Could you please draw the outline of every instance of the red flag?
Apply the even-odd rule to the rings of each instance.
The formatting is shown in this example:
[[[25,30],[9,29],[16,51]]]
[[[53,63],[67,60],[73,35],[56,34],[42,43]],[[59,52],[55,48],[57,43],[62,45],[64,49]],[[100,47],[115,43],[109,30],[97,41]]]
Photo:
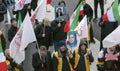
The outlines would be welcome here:
[[[51,4],[52,0],[47,0],[47,4]]]
[[[70,18],[66,23],[66,25],[64,27],[64,32],[69,32],[70,30],[70,25],[69,27],[70,23]]]

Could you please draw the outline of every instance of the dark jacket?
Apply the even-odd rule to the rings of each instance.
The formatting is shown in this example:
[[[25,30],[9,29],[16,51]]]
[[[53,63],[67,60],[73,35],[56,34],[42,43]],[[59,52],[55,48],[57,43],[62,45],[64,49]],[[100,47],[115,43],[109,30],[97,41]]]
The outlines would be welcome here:
[[[84,53],[80,51],[79,50],[78,48],[77,50],[75,50],[74,54],[73,52],[74,59],[74,63],[75,61],[74,66],[75,71],[90,71],[90,65],[92,61],[93,63],[94,59],[93,57],[92,54],[88,55],[87,53],[87,49],[86,48],[86,53]]]
[[[55,20],[51,22],[51,26],[53,33],[53,40],[58,42],[62,40],[66,39],[67,35],[64,31],[64,27],[66,23],[67,22],[63,21],[61,22],[61,26],[59,28],[58,25],[59,24],[57,20]]]
[[[100,51],[103,51],[102,55],[103,53],[103,57],[99,58],[98,59],[98,63],[97,64],[98,70],[103,71],[118,71],[118,67],[119,68],[117,65],[117,62],[118,64],[119,60],[107,60],[105,59],[110,57],[110,54],[109,56],[105,56],[110,53],[108,51],[107,53],[107,48],[104,48]],[[112,54],[115,55],[113,54],[117,54],[117,50],[115,49]],[[119,58],[118,57],[118,59],[119,59]]]
[[[48,47],[52,45],[53,44],[52,37],[52,31],[50,26],[45,26],[45,29],[43,24],[38,24],[35,29],[35,33],[38,43],[39,47],[42,45],[46,46],[48,50]],[[45,37],[41,36],[43,35],[43,31],[45,30]]]
[[[91,21],[91,20],[93,16],[93,10],[90,5],[89,5],[86,3],[83,8],[84,9],[83,12],[84,10],[84,15],[82,15],[79,16],[79,20],[80,22],[83,18],[85,14],[86,16],[87,15],[88,20]]]
[[[8,31],[8,40],[11,42],[13,38],[17,32],[18,28],[11,25],[10,29]]]
[[[0,37],[3,50],[4,51],[5,51],[6,43],[6,41],[2,32],[0,30]]]
[[[6,57],[6,61],[7,59],[10,63],[10,68],[9,66],[8,71],[16,71],[15,68],[16,68],[20,71],[24,71],[23,68],[23,64],[21,63],[22,64],[18,64],[12,59],[10,59]]]
[[[101,21],[99,24],[101,28],[101,38],[100,51],[103,47],[102,42],[105,37],[111,33],[111,32],[117,28],[118,24],[118,22],[107,22]]]
[[[73,54],[74,64],[73,64],[75,71],[90,71],[90,64],[94,61],[94,57],[93,59],[92,52],[89,56],[88,54],[87,43],[83,41],[81,41],[79,48],[75,50]],[[86,47],[86,48],[84,52],[82,51],[80,47],[82,47],[80,46],[84,44]]]
[[[37,6],[38,0],[32,0],[31,3],[31,9],[35,10]]]
[[[4,19],[4,14],[5,14],[7,10],[4,4],[0,2],[0,21],[1,23]]]
[[[71,63],[72,62],[70,58],[69,57],[70,50],[67,50],[62,52],[60,51],[56,51],[53,56],[53,71],[72,71],[73,69]]]
[[[44,71],[44,67],[46,70],[47,71],[52,71],[51,67],[52,69],[51,64],[52,66],[51,62],[52,60],[51,59],[51,55],[49,51],[48,51],[46,57],[45,58],[45,62],[44,64],[43,62],[40,58],[38,53],[37,51],[34,55],[33,53],[32,62],[32,63],[34,70],[35,71]],[[42,66],[43,63],[43,67]]]

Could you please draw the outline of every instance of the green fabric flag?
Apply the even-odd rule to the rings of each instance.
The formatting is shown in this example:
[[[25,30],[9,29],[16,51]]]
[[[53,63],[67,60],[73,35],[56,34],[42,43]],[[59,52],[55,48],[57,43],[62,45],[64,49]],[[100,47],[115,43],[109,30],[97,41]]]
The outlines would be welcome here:
[[[78,24],[79,14],[81,9],[83,5],[83,2],[81,2],[78,6],[73,15],[74,15],[73,20],[70,27],[73,31],[74,30]]]
[[[22,23],[22,16],[20,11],[18,14],[18,23],[17,27],[20,28]]]

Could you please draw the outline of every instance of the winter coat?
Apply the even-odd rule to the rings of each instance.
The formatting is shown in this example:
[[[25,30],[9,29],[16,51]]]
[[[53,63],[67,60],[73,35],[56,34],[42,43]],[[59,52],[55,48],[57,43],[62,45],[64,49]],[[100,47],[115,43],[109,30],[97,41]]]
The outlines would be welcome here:
[[[117,28],[118,24],[118,22],[108,22],[100,21],[99,25],[101,28],[101,36],[100,47],[100,51],[103,47],[103,46],[102,42],[104,38],[108,35],[114,30]]]
[[[83,9],[84,14],[79,16],[79,21],[81,21],[83,19],[84,15],[88,15],[87,16],[88,19],[90,22],[93,16],[93,10],[90,5],[89,5],[86,3],[83,8],[84,10]]]
[[[93,57],[92,54],[88,55],[87,50],[86,48],[86,53],[83,53],[79,50],[81,49],[76,49],[74,53],[73,52],[74,59],[74,63],[75,61],[74,66],[75,71],[90,71],[90,65],[92,61],[93,63],[94,59]]]
[[[117,56],[118,60],[117,60],[114,58],[114,60],[113,59],[112,60],[108,60],[111,59],[111,57],[113,58],[113,57],[117,57],[115,55],[117,55],[118,56],[118,53],[117,52],[116,49],[113,51],[112,52],[109,52],[107,51],[107,48],[105,48],[101,50],[98,55],[100,56],[98,57],[98,63],[97,63],[97,66],[99,71],[100,70],[100,71],[118,71],[118,69],[119,67],[117,66],[117,63],[119,62],[119,58]],[[111,55],[108,55],[108,54],[111,54]],[[111,55],[112,55],[112,56]],[[114,55],[114,56],[113,55]]]
[[[13,38],[17,32],[18,28],[11,25],[10,29],[8,31],[8,40],[11,42]]]
[[[60,51],[56,51],[53,56],[53,71],[72,71],[73,70],[71,62],[72,62],[71,59],[69,59],[70,50],[67,50],[62,52]]]
[[[40,59],[39,54],[37,51],[34,55],[33,53],[32,62],[32,63],[34,70],[35,71],[45,71],[44,69],[46,69],[46,71],[51,71],[52,71],[52,69],[51,64],[52,66],[51,62],[52,60],[51,59],[51,55],[49,51],[47,51],[47,54],[45,58],[45,63]]]
[[[52,45],[53,43],[52,35],[52,31],[50,26],[45,26],[45,27],[44,29],[44,25],[42,24],[38,24],[37,26],[36,24],[35,33],[38,43],[39,47],[42,45],[46,46],[48,50],[48,47]],[[42,36],[44,32],[45,29],[45,32],[45,37]]]
[[[57,41],[58,42],[67,38],[67,35],[64,31],[64,27],[66,23],[67,22],[63,21],[61,22],[61,26],[59,28],[58,25],[59,24],[57,20],[55,20],[51,22],[51,26],[53,33],[53,41]]]
[[[0,3],[0,21],[1,23],[4,19],[4,15],[7,11],[7,10],[4,4],[2,3]]]
[[[38,0],[32,0],[31,3],[31,9],[35,10],[37,6]]]

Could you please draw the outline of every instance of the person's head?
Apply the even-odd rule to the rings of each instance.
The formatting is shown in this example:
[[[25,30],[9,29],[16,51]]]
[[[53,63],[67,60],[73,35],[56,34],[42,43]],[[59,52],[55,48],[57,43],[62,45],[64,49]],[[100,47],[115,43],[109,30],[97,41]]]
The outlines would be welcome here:
[[[40,46],[40,54],[41,56],[45,56],[47,52],[47,50],[45,46]]]
[[[57,13],[62,13],[62,9],[60,8],[58,8],[57,11]]]
[[[80,43],[79,48],[81,51],[85,51],[87,47],[87,43],[86,42],[81,40]]]
[[[61,0],[62,1],[59,1],[58,5],[66,6],[66,5],[65,1]]]
[[[13,18],[12,20],[11,18],[11,25],[15,27],[17,27],[17,19]]]
[[[50,25],[49,24],[49,19],[48,18],[44,18],[43,20],[43,24],[46,26]]]
[[[86,5],[86,1],[84,0],[83,1],[83,5]]]
[[[110,51],[114,51],[116,48],[116,46],[113,46],[109,48]]]
[[[11,59],[10,54],[10,53],[9,49],[5,49],[5,56],[9,59]]]
[[[66,45],[65,41],[60,41],[58,47],[59,45],[59,50],[61,51],[65,51],[66,49]]]

